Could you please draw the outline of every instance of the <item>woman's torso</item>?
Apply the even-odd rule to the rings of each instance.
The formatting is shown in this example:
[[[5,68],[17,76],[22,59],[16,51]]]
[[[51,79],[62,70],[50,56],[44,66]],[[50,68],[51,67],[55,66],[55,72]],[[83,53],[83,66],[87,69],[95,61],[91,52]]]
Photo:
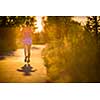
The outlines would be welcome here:
[[[30,38],[32,38],[32,29],[30,27],[26,27],[25,28],[24,27],[22,32],[23,36],[23,39]]]

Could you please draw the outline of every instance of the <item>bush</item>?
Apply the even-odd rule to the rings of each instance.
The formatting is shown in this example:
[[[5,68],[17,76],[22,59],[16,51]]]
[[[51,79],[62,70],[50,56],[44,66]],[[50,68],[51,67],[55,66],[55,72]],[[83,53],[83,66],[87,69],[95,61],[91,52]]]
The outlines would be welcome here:
[[[16,50],[16,35],[15,28],[6,27],[2,27],[1,29],[0,27],[0,54],[5,53],[3,52],[8,52],[14,50]]]
[[[99,72],[97,68],[97,66],[100,66],[99,62],[97,62],[98,60],[97,54],[98,50],[96,42],[94,38],[86,31],[82,29],[82,27],[76,24],[76,28],[75,26],[71,26],[67,34],[67,36],[63,36],[65,37],[61,40],[56,40],[56,39],[48,43],[47,47],[43,50],[43,53],[45,65],[47,68],[48,78],[48,82],[100,82],[100,74],[98,77],[97,70],[99,74]]]

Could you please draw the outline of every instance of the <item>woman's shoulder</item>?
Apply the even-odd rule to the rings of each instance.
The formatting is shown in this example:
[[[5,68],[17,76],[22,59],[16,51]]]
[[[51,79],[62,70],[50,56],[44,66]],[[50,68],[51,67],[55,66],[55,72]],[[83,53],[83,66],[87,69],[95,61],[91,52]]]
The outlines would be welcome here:
[[[24,26],[23,31],[32,31],[32,28],[30,27],[25,27]]]

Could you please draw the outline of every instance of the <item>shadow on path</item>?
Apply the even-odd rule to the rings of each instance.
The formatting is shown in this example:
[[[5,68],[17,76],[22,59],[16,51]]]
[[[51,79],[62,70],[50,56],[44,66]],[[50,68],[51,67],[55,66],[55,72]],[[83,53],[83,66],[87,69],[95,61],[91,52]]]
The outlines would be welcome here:
[[[33,71],[33,67],[29,64],[25,64],[22,68],[21,66],[21,69],[17,69],[17,71],[22,72],[24,72],[24,75],[27,76],[31,75],[31,72],[35,72],[36,70],[35,68]]]
[[[2,56],[0,51],[0,83],[42,83],[46,82],[47,78],[47,70],[45,66],[44,65],[44,61],[41,54],[43,49],[44,47],[45,49],[45,45],[32,45],[33,49],[31,51],[31,57],[30,61],[31,59],[30,65],[26,65],[28,64],[24,62],[24,49],[22,48],[20,48],[13,52],[13,51],[8,54],[8,53],[3,55]]]
[[[34,46],[30,49],[39,49],[41,48],[37,47]]]
[[[4,60],[6,58],[4,56],[0,56],[0,60]]]
[[[14,56],[14,51],[9,51],[11,52],[0,52],[0,60],[5,60],[7,58],[5,57]]]

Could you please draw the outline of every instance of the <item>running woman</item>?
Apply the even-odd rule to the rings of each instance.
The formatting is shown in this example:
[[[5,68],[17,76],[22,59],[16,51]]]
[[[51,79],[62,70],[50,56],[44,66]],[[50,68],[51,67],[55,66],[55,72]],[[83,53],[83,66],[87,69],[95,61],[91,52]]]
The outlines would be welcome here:
[[[28,21],[27,21],[25,26],[21,29],[22,36],[22,40],[24,47],[24,53],[25,57],[24,61],[29,63],[30,61],[30,55],[32,42],[32,28],[30,26]]]

